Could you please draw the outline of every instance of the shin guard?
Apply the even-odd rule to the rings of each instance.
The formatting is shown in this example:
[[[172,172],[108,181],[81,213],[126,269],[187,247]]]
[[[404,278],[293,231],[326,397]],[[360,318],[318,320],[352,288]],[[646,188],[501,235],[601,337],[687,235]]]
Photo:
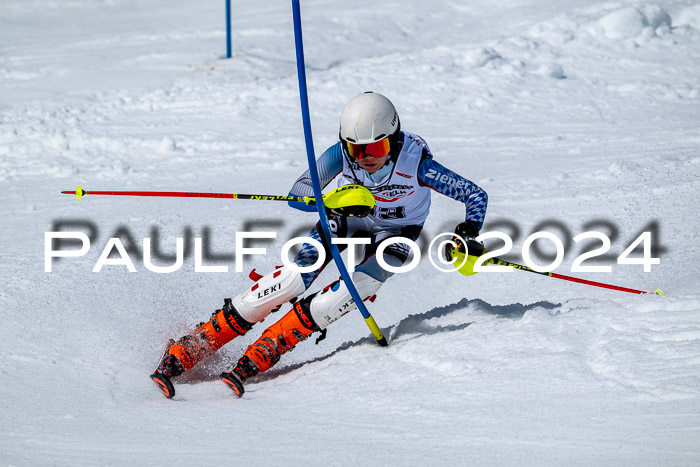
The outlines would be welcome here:
[[[191,333],[179,339],[170,349],[168,353],[177,357],[182,366],[183,371],[189,370],[202,360],[211,355],[224,345],[238,336],[244,335],[252,328],[252,324],[243,319],[233,306],[230,299],[226,299],[224,307],[214,313],[209,321],[203,323]]]
[[[324,329],[344,315],[358,308],[344,281],[340,280],[323,289],[311,302],[309,309],[309,314],[320,329]],[[362,272],[356,271],[353,275],[353,281],[356,287],[358,294],[365,300],[375,295],[383,283],[380,281]]]
[[[254,279],[256,283],[250,288],[232,299],[233,305],[243,318],[250,323],[260,322],[268,316],[270,312],[278,309],[287,302],[292,302],[306,290],[301,274],[286,267],[280,267],[264,276],[258,276]]]

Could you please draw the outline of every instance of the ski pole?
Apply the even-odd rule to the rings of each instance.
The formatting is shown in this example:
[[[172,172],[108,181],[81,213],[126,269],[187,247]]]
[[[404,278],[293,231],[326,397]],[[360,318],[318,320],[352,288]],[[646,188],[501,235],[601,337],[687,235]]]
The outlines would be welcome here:
[[[644,291],[607,284],[599,282],[587,280],[550,272],[542,272],[536,271],[526,266],[502,260],[503,259],[495,258],[490,258],[488,262],[493,264],[513,267],[517,269],[542,275],[570,281],[593,286],[637,294],[652,294],[663,295],[662,289],[657,289],[653,292]]]
[[[215,193],[189,192],[171,192],[149,191],[105,191],[83,190],[79,185],[75,191],[62,191],[63,194],[75,194],[78,199],[86,195],[136,196],[141,197],[184,197],[207,198],[244,199],[270,201],[286,201],[303,202],[309,205],[315,205],[315,199],[311,197],[256,194]]]
[[[299,86],[302,118],[309,171],[315,196],[321,200],[317,205],[321,228],[327,240],[332,237],[324,209],[324,204],[321,192],[322,190],[319,179],[313,144],[306,78],[303,44],[300,5],[299,0],[292,0],[293,18],[298,80]],[[387,346],[388,342],[381,329],[365,306],[340,255],[337,245],[330,242],[329,248],[338,269],[354,302],[379,345]]]

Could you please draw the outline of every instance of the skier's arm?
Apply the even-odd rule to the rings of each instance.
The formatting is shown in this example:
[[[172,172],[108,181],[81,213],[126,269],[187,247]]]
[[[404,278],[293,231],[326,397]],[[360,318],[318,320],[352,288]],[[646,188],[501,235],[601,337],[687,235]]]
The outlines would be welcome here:
[[[465,204],[466,208],[465,222],[474,221],[480,230],[483,224],[487,207],[488,197],[485,191],[471,181],[448,169],[434,160],[428,151],[424,149],[424,155],[418,170],[418,178],[421,184],[425,185],[442,194]]]
[[[317,165],[320,183],[323,188],[342,171],[343,164],[342,159],[342,150],[339,142],[326,150],[317,161]],[[295,182],[289,193],[290,196],[305,196],[314,197],[314,193],[309,170],[306,170]],[[312,212],[316,211],[316,207],[301,202],[293,201],[289,201],[289,206],[296,209],[307,212]]]

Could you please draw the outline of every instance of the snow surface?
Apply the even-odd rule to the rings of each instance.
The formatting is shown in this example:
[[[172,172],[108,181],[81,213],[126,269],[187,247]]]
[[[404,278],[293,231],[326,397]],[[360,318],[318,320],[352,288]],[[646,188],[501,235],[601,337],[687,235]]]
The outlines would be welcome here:
[[[611,272],[572,275],[644,290],[664,289],[665,296],[626,294],[520,272],[465,277],[436,272],[425,257],[415,271],[392,278],[369,308],[392,342],[387,349],[375,345],[361,317],[350,315],[332,326],[322,344],[303,343],[270,372],[251,382],[240,401],[217,379],[269,323],[262,324],[182,379],[175,400],[164,400],[148,378],[167,338],[181,335],[250,283],[232,259],[237,230],[278,230],[267,256],[245,261],[244,269],[268,270],[278,263],[281,244],[314,224],[314,217],[271,202],[90,197],[78,201],[58,192],[73,189],[171,190],[285,194],[306,163],[299,107],[290,3],[236,0],[233,9],[233,58],[225,61],[224,1],[182,2],[119,0],[3,0],[0,10],[0,189],[2,193],[0,372],[0,465],[176,465],[304,463],[314,465],[698,465],[700,461],[700,256],[697,207],[700,195],[700,4],[684,0],[660,2],[546,0],[354,2],[306,1],[302,4],[312,122],[317,153],[336,141],[339,111],[349,97],[371,88],[392,98],[405,128],[425,137],[439,161],[483,186],[490,196],[486,230],[505,230],[515,238],[514,261],[527,234],[548,229],[570,244],[558,272],[566,275],[581,250],[570,238],[587,230],[601,230],[612,236]],[[132,255],[137,274],[117,265],[91,272],[110,236],[120,236],[130,251],[142,252],[142,238],[158,236],[163,254],[174,255],[175,237],[209,237],[210,248],[229,273],[195,273],[191,249],[182,269],[170,275],[147,271],[139,254]],[[85,257],[53,260],[53,273],[44,272],[44,234],[71,220],[61,230],[95,231],[91,250]],[[640,265],[615,265],[615,259],[643,230],[655,229],[661,263],[645,273]],[[448,198],[434,196],[426,240],[460,222],[464,208]],[[338,275],[329,267],[314,286],[324,286]]]

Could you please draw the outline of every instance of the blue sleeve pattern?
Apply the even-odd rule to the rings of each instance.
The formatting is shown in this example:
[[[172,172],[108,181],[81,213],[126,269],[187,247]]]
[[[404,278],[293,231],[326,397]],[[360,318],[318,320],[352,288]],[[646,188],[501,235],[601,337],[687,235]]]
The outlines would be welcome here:
[[[481,229],[485,217],[488,201],[488,197],[485,191],[471,181],[448,169],[429,156],[424,158],[419,167],[418,172],[418,178],[421,183],[444,195],[461,202],[466,205],[466,221],[476,221]]]
[[[342,157],[343,157],[340,141],[326,150],[317,161],[317,165],[320,182],[324,189],[330,181],[342,171],[343,163]],[[314,193],[309,170],[306,170],[295,182],[289,193],[290,196],[306,196],[313,197]],[[306,212],[316,212],[316,207],[308,205],[302,202],[291,201],[287,203],[291,207]]]

